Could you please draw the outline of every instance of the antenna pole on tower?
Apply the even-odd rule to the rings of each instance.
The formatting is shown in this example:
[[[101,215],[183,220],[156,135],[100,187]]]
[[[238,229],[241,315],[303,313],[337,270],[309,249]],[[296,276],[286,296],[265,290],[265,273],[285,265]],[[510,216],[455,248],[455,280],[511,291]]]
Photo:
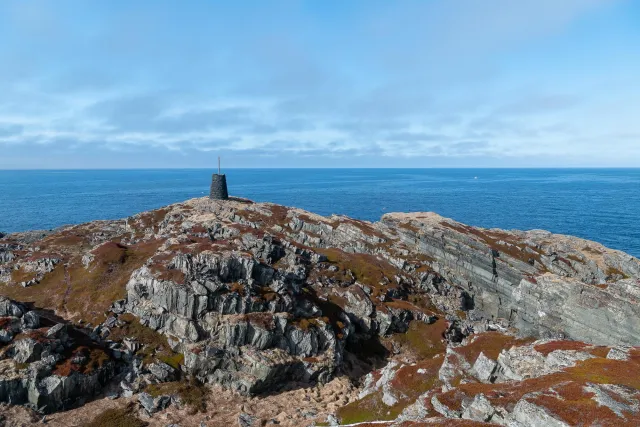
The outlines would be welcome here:
[[[220,156],[218,156],[218,173],[220,176],[221,172],[220,161]]]

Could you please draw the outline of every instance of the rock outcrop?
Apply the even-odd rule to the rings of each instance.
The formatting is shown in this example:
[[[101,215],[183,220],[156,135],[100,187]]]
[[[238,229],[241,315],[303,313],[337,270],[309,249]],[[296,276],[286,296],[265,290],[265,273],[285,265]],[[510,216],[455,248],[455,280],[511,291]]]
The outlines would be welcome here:
[[[502,320],[525,334],[540,337],[563,337],[606,345],[621,343],[640,346],[640,315],[639,296],[640,261],[625,253],[606,248],[596,243],[573,237],[557,235],[538,230],[526,232],[482,229],[467,226],[434,214],[387,214],[382,219],[382,223],[397,231],[401,239],[417,254],[421,253],[432,258],[431,267],[450,283],[455,285],[471,296],[470,317],[475,319]]]
[[[179,398],[189,388],[178,384],[216,384],[244,395],[262,395],[293,387],[321,387],[337,376],[349,375],[360,388],[359,399],[330,414],[329,422],[388,421],[392,423],[453,420],[518,426],[573,425],[568,403],[583,405],[605,423],[637,420],[639,384],[610,371],[636,369],[640,339],[640,260],[586,240],[539,231],[520,232],[470,227],[431,213],[385,215],[378,224],[337,216],[323,217],[297,209],[239,199],[222,201],[195,199],[117,221],[98,221],[45,233],[10,234],[0,238],[0,375],[0,402],[26,405],[43,414],[73,408],[97,396],[137,396],[138,407],[147,417],[195,398]],[[245,411],[235,417],[240,422],[260,422],[255,415]]]

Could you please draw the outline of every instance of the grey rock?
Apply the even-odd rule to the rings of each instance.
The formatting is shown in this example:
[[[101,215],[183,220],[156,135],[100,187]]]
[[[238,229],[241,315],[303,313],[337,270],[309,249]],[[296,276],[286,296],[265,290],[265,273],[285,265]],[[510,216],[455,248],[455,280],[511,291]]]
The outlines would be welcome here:
[[[147,368],[153,375],[158,381],[162,382],[173,381],[176,377],[176,370],[168,364],[161,362],[157,362],[148,365]]]
[[[440,402],[434,394],[431,399],[431,403],[435,411],[448,418],[461,418],[461,413],[457,411],[452,410],[445,405]]]
[[[573,237],[557,235],[538,230],[526,232],[481,229],[467,226],[431,213],[415,214],[385,214],[381,224],[396,231],[404,243],[414,252],[424,254],[434,259],[432,266],[448,283],[462,289],[472,297],[475,312],[487,319],[505,319],[524,334],[542,337],[561,336],[602,345],[640,344],[640,317],[639,290],[635,278],[640,277],[640,260],[618,251],[614,251],[597,244]],[[409,222],[419,233],[400,225]],[[609,280],[607,288],[594,286]],[[606,271],[618,271],[623,274],[611,274]]]
[[[14,335],[13,335],[12,331],[4,329],[0,329],[0,343],[8,343],[12,340]]]
[[[624,347],[618,346],[620,347],[615,347],[611,348],[607,355],[607,359],[618,360],[625,361],[629,359],[629,352],[631,348],[629,347]]]
[[[516,405],[512,414],[513,419],[518,423],[518,426],[527,427],[569,427],[569,425],[555,418],[551,415],[543,408],[529,402],[523,398]]]
[[[18,340],[14,344],[14,349],[15,353],[13,357],[16,363],[28,363],[33,362],[39,360],[40,356],[42,352],[43,348],[42,344],[31,338],[26,338]]]
[[[37,329],[40,325],[40,316],[34,311],[29,311],[23,315],[22,320],[21,318],[22,324],[22,328],[27,329]]]
[[[488,358],[481,352],[475,362],[472,368],[472,373],[479,381],[487,383],[492,382],[493,375],[495,371],[497,366],[497,362],[492,360]]]
[[[67,334],[67,325],[62,323],[58,323],[50,328],[49,329],[46,333],[47,338],[57,338],[63,340],[64,340],[68,337]]]
[[[138,395],[138,400],[141,405],[150,415],[165,409],[169,405],[171,401],[171,396],[162,395],[154,398],[149,393],[143,392]]]
[[[0,316],[4,317],[5,316],[21,317],[25,311],[24,307],[22,305],[3,296],[0,296]]]
[[[486,397],[482,394],[478,394],[471,403],[464,411],[461,418],[476,421],[487,422],[491,420],[495,412],[495,410],[491,404]]]
[[[146,411],[151,414],[155,412],[156,410],[154,399],[151,395],[145,392],[138,394],[138,400],[139,402]]]
[[[260,425],[259,419],[249,414],[245,413],[241,413],[238,417],[238,426],[241,427],[256,427]]]

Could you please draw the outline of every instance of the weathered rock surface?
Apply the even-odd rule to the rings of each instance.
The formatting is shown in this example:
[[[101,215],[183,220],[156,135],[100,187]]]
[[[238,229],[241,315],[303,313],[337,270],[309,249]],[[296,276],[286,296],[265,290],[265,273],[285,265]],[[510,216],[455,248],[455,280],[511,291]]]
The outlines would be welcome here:
[[[474,228],[431,213],[427,214],[388,214],[382,217],[382,223],[395,230],[414,253],[421,253],[432,258],[431,266],[449,282],[464,290],[470,295],[473,308],[470,314],[473,318],[503,319],[526,335],[541,337],[563,337],[606,345],[622,343],[640,346],[640,298],[640,261],[625,253],[609,249],[599,244],[574,237],[558,235],[539,230],[525,232]]]
[[[23,404],[45,413],[74,407],[101,393],[112,397],[137,395],[136,403],[147,416],[180,407],[177,389],[188,376],[251,396],[290,387],[321,387],[336,376],[350,375],[361,388],[359,400],[334,411],[328,422],[390,421],[442,422],[443,417],[461,422],[524,426],[573,424],[570,403],[583,405],[603,422],[635,422],[638,417],[638,381],[610,373],[637,368],[640,339],[640,260],[592,242],[537,230],[528,232],[479,229],[432,214],[387,214],[376,224],[339,216],[323,217],[297,209],[237,199],[222,201],[196,199],[118,221],[98,221],[48,232],[12,234],[0,238],[0,372],[0,402]],[[263,422],[245,410],[234,419],[239,423]],[[314,413],[301,413],[297,419],[314,420]]]
[[[3,345],[0,349],[0,402],[7,402],[15,404],[27,404],[40,412],[47,413],[72,407],[99,393],[113,374],[114,367],[106,352],[97,344],[92,342],[80,331],[61,323],[41,328],[39,315],[20,304],[6,298],[0,298],[0,313],[17,315],[0,317],[3,332],[10,331],[7,339],[3,340]]]

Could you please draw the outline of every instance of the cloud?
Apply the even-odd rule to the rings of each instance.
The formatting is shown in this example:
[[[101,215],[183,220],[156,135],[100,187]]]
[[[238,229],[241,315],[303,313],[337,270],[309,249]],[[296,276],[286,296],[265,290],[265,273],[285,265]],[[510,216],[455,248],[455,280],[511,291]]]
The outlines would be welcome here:
[[[445,141],[450,139],[450,136],[439,134],[428,133],[418,132],[405,131],[389,134],[384,137],[388,141],[418,142],[441,141]]]
[[[532,96],[500,107],[496,109],[495,114],[504,116],[507,115],[521,115],[544,114],[552,114],[558,111],[568,109],[576,106],[580,104],[581,98],[577,96],[558,94],[556,95],[538,96]]]
[[[0,123],[0,138],[7,137],[12,137],[17,136],[22,134],[24,129],[24,126],[20,125],[12,124],[5,125]]]
[[[626,136],[640,133],[634,118],[640,113],[634,84],[622,89],[607,67],[626,65],[632,83],[639,64],[622,64],[627,56],[603,51],[592,58],[580,58],[580,49],[600,36],[580,33],[583,18],[597,20],[602,13],[613,11],[623,3],[612,0],[492,0],[452,0],[377,2],[345,4],[278,1],[252,4],[251,9],[229,2],[199,2],[185,5],[133,3],[116,8],[108,3],[93,6],[64,0],[37,2],[33,7],[10,1],[0,5],[0,61],[5,65],[0,71],[0,144],[40,144],[43,159],[53,150],[86,151],[100,150],[133,152],[147,148],[151,154],[140,162],[164,161],[166,152],[187,158],[194,153],[216,151],[242,156],[352,158],[361,165],[373,158],[400,159],[444,157],[478,159],[539,155],[569,155],[578,151],[597,159],[603,139],[622,148],[638,141]],[[634,40],[619,31],[621,41],[635,47]],[[615,106],[625,113],[615,114]]]

